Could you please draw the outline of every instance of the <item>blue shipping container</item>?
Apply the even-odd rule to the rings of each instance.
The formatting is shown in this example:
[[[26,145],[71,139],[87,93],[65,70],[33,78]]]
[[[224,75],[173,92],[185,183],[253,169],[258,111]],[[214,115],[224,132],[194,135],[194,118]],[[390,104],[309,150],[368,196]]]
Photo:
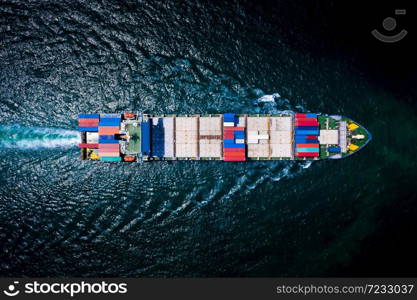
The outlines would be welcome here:
[[[84,132],[98,132],[98,127],[79,127],[78,130]]]
[[[320,128],[317,126],[297,126],[296,125],[295,130],[317,130]]]
[[[341,148],[338,146],[330,146],[332,147],[328,147],[327,149],[329,153],[339,153],[341,152]]]
[[[306,139],[304,140],[296,140],[296,144],[319,144],[319,141],[317,140],[312,140]]]
[[[235,144],[234,139],[224,139],[224,144],[234,144],[234,142]]]
[[[99,144],[119,144],[119,141],[117,140],[103,139],[99,138]]]
[[[119,126],[120,124],[120,120],[118,119],[101,119],[99,122],[99,126]]]
[[[246,136],[245,135],[243,131],[235,131],[234,134],[235,138],[242,139]]]
[[[79,114],[78,117],[80,119],[97,119],[99,118],[99,114]]]
[[[228,148],[226,149],[233,148],[231,149],[236,148],[245,148],[245,144],[224,144],[224,148]]]
[[[150,121],[146,121],[148,122],[142,122],[141,125],[141,149],[142,153],[146,155],[150,155],[150,140],[151,136],[150,127]]]
[[[233,113],[226,113],[222,116],[224,117],[224,122],[235,122],[236,118],[235,114]]]
[[[100,134],[99,139],[106,140],[114,140],[114,135],[101,135]]]
[[[107,118],[115,118],[120,120],[121,118],[121,114],[113,113],[110,113],[106,114],[100,114],[100,118],[102,119]]]
[[[307,113],[306,116],[306,118],[317,118],[317,114],[315,113]]]
[[[295,134],[299,136],[304,135],[319,135],[319,131],[317,130],[296,130]]]

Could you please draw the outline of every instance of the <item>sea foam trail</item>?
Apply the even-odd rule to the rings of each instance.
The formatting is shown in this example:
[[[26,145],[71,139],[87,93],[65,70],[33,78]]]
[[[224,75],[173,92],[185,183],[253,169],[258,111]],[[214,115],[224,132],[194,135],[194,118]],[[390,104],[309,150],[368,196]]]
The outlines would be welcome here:
[[[79,133],[76,131],[57,128],[23,126],[22,126],[17,124],[15,125],[0,125],[0,148],[27,149],[59,148],[69,148],[77,145],[79,141]]]

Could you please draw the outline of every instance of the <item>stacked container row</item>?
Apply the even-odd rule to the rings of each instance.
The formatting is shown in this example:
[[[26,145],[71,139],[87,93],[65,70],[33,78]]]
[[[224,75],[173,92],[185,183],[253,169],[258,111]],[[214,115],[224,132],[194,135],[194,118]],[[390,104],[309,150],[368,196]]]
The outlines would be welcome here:
[[[164,129],[163,118],[153,118],[152,121],[152,127],[151,134],[152,132],[151,141],[151,150],[152,156],[163,157],[164,155]]]
[[[98,130],[99,119],[99,115],[97,114],[79,114],[78,125],[79,131],[84,132],[97,132]],[[98,148],[98,144],[96,143],[82,143],[78,145],[81,148],[87,148],[94,149]]]
[[[319,144],[318,137],[320,128],[319,127],[319,123],[317,119],[317,114],[313,113],[295,113],[295,122],[294,126],[295,136],[295,151],[297,157],[318,157],[320,149]]]
[[[142,121],[141,126],[141,151],[143,155],[151,156],[151,120],[145,120],[147,121]]]
[[[99,116],[98,114],[79,114],[78,124],[79,128],[79,131],[86,132],[98,132]]]
[[[223,133],[223,139],[224,145],[223,149],[224,157],[224,161],[246,161],[246,155],[245,134],[244,127],[236,127],[238,119],[236,115],[232,113],[224,114]]]
[[[115,139],[115,134],[118,134],[120,130],[121,116],[120,114],[100,114],[100,120],[98,125],[99,139],[99,145],[98,145],[100,160],[107,161],[121,161],[120,152],[120,146],[119,141]]]

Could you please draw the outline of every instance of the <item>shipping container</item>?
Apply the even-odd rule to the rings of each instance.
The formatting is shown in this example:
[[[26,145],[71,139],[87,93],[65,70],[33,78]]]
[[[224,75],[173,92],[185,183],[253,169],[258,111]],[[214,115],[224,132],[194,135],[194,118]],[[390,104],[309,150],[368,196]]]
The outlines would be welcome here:
[[[298,148],[319,148],[319,144],[317,143],[318,144],[310,143],[297,143],[296,146]]]
[[[319,123],[317,122],[296,122],[295,124],[294,122],[294,127],[303,126],[314,126],[318,128],[320,127]]]
[[[78,117],[80,119],[99,119],[100,115],[98,114],[79,114]]]
[[[112,135],[116,134],[120,132],[120,128],[118,126],[110,127],[103,126],[105,127],[99,127],[98,129],[99,135]]]
[[[99,123],[99,126],[119,126],[120,124],[120,119],[101,119]]]
[[[224,155],[226,155],[230,153],[237,153],[244,154],[246,153],[245,148],[224,148],[223,151]]]
[[[224,139],[224,144],[234,144],[235,143],[234,139]]]
[[[319,126],[311,126],[303,125],[299,125],[295,127],[295,130],[319,130]]]
[[[237,116],[233,113],[227,113],[223,114],[224,121],[229,122],[235,122],[235,117]]]
[[[295,142],[297,144],[319,144],[319,141],[317,140],[300,139],[299,139],[296,139]]]
[[[234,127],[223,127],[223,133],[230,133],[234,134]]]
[[[121,157],[100,157],[101,162],[102,161],[113,162],[117,162],[121,161]]]
[[[302,152],[300,153],[307,152],[319,152],[319,148],[314,147],[313,149],[313,147],[309,148],[302,147],[302,148],[297,147],[296,150],[296,152]]]
[[[305,118],[306,117],[306,113],[296,113],[295,116],[297,118]]]
[[[234,135],[232,131],[228,132],[225,131],[223,135],[224,139],[233,139],[234,137]]]
[[[78,122],[78,126],[81,127],[97,127],[99,122],[99,120],[97,119],[79,119]]]
[[[151,147],[150,142],[151,144],[151,136],[150,121],[146,121],[141,123],[141,152],[146,155],[150,155]]]
[[[100,117],[101,119],[106,118],[106,119],[108,118],[112,118],[121,119],[121,114],[113,113],[106,113],[104,114],[100,114]]]
[[[110,150],[111,152],[115,151],[119,151],[120,147],[120,145],[118,144],[99,144],[99,149]]]
[[[327,148],[328,152],[331,153],[339,153],[341,152],[341,148],[338,146],[331,146]]]
[[[115,157],[120,156],[120,152],[112,152],[100,151],[99,150],[98,155],[101,157],[105,156],[110,157]]]
[[[224,157],[245,157],[245,152],[226,152],[228,153],[224,153]]]
[[[82,132],[96,132],[98,131],[98,127],[79,127],[78,130]]]
[[[224,144],[224,148],[226,149],[227,148],[245,148],[245,144],[238,144],[235,143],[231,144]]]
[[[245,158],[235,157],[224,157],[224,159],[222,160],[227,161],[246,161],[246,160]]]
[[[319,135],[319,131],[317,130],[296,130],[295,133],[297,135]]]
[[[99,139],[104,140],[112,140],[116,139],[114,137],[114,135],[101,135],[100,134]]]
[[[300,152],[296,153],[296,156],[299,157],[318,157],[319,155],[319,153],[317,152],[307,152],[303,153]]]
[[[310,122],[315,121],[315,122],[319,121],[315,118],[298,118],[294,120],[297,122]]]
[[[234,152],[245,153],[245,148],[224,148],[224,153]]]
[[[118,140],[114,140],[102,139],[99,138],[99,144],[119,144],[119,141]]]
[[[317,114],[315,113],[307,113],[306,116],[308,118],[317,118]]]
[[[100,144],[92,144],[82,143],[78,145],[80,149],[81,148],[86,148],[97,149],[99,145]]]
[[[295,123],[296,124],[319,124],[319,122],[315,119],[298,119],[300,120],[296,120]]]
[[[235,138],[242,139],[246,136],[245,135],[243,131],[235,131],[234,134]]]

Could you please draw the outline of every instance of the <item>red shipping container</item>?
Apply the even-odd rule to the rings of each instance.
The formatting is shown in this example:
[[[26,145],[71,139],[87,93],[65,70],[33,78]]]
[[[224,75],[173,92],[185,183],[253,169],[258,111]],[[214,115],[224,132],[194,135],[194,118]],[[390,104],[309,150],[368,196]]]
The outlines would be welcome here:
[[[242,157],[246,156],[246,153],[242,152],[224,152],[224,156],[244,156]]]
[[[307,143],[303,144],[296,144],[296,148],[319,148],[319,144],[310,144]]]
[[[224,134],[224,139],[233,139],[234,137],[234,133],[231,131],[225,131]]]
[[[317,118],[310,118],[305,117],[301,118],[297,118],[296,120],[299,121],[314,121],[312,120],[317,121]]]
[[[303,122],[301,123],[297,122],[293,125],[298,126],[312,126],[319,127],[319,125],[316,121],[316,123],[312,122]]]
[[[247,157],[243,155],[225,155],[224,158],[235,158],[244,159]]]
[[[305,138],[310,139],[314,139],[314,140],[318,138],[318,136],[314,135],[307,135],[307,137]]]
[[[305,118],[306,117],[306,113],[296,113],[295,116],[297,118]]]
[[[98,127],[99,121],[99,119],[79,119],[78,122],[79,127]]]
[[[295,122],[314,122],[318,123],[319,122],[315,119],[309,119],[306,118],[302,119],[296,119]]]
[[[224,161],[246,161],[246,160],[245,158],[231,157],[226,157],[225,156]]]
[[[300,118],[302,119],[297,119],[294,121],[299,122],[305,122],[309,121],[310,123],[310,121],[314,122],[318,122],[317,119],[313,118]]]
[[[318,157],[319,155],[319,153],[317,152],[299,152],[295,155],[298,157]]]
[[[298,118],[295,120],[299,122],[302,121],[313,121],[317,122],[317,118]]]
[[[240,131],[245,130],[245,127],[235,127],[234,126],[235,130]]]
[[[245,152],[245,148],[224,148],[224,151],[227,152]]]
[[[224,155],[244,155],[247,153],[244,151],[224,151]]]
[[[99,144],[90,144],[82,143],[78,145],[80,146],[78,147],[82,148],[86,148],[97,149],[99,146]]]

